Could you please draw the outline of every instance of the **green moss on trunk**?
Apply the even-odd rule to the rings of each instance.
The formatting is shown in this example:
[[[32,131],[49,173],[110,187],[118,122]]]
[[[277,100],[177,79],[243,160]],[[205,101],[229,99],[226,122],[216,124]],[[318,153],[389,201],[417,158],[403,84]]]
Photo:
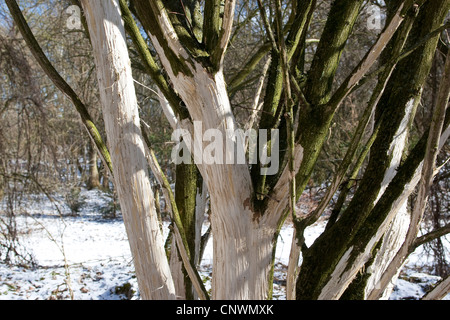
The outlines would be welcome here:
[[[189,251],[191,255],[190,259],[192,264],[194,264],[195,252],[196,219],[195,215],[196,207],[197,182],[198,180],[198,170],[195,164],[179,164],[176,168],[175,199],[181,220],[185,233]],[[193,299],[192,281],[190,279],[184,267],[183,268],[186,297],[189,301]]]
[[[383,96],[378,105],[378,109],[383,115],[380,132],[372,148],[370,161],[361,183],[348,207],[337,222],[319,237],[314,244],[305,254],[301,270],[297,283],[297,299],[317,299],[321,292],[344,253],[353,247],[352,254],[348,260],[349,267],[358,254],[365,249],[369,240],[373,237],[395,201],[414,172],[413,166],[424,157],[416,154],[413,158],[403,165],[402,174],[398,173],[377,205],[377,209],[373,210],[375,201],[379,193],[386,169],[391,165],[391,156],[389,149],[401,123],[404,119],[407,105],[413,98],[417,104],[420,92],[430,68],[437,42],[436,36],[398,65],[389,82]],[[411,42],[415,41],[422,36],[439,26],[448,10],[450,0],[437,1],[427,2],[427,7],[422,9],[418,19],[413,28]]]
[[[331,90],[342,52],[356,20],[363,1],[361,0],[350,1],[344,0],[335,0],[332,5],[329,15],[308,76],[306,95],[309,102],[314,105],[321,105],[327,103],[331,95]]]
[[[166,10],[161,1],[151,0],[153,1],[136,1],[134,2],[140,21],[147,32],[155,37],[164,51],[164,57],[169,62],[171,70],[175,76],[181,73],[187,76],[193,76],[189,66],[191,62],[188,57],[187,61],[179,55],[179,53],[174,52],[170,47],[164,30],[161,29],[160,22],[161,18],[160,15]]]

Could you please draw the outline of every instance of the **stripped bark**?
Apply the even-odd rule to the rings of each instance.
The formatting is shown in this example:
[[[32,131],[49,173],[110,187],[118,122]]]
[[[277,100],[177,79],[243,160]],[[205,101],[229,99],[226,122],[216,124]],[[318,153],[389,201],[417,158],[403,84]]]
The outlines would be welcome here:
[[[297,298],[338,299],[343,293],[367,261],[372,257],[373,251],[398,211],[407,200],[401,196],[412,191],[415,183],[411,181],[411,175],[414,176],[415,168],[407,170],[400,175],[401,159],[405,145],[409,126],[419,99],[424,81],[427,76],[437,41],[436,37],[421,48],[421,52],[415,52],[413,57],[407,57],[410,62],[403,60],[388,85],[389,90],[385,91],[378,105],[390,107],[378,107],[377,119],[382,125],[379,135],[373,146],[370,160],[363,179],[352,200],[340,219],[314,243],[305,255],[297,287]],[[428,30],[423,30],[423,23],[417,22],[415,27],[416,37],[434,29],[448,9],[449,1],[427,3],[435,8],[421,10],[421,21],[429,21]],[[410,81],[410,86],[405,86],[405,81]],[[308,269],[320,267],[321,271]],[[409,73],[409,77],[404,77]],[[413,64],[416,68],[412,69]]]
[[[117,0],[109,1],[91,1],[83,0],[82,4],[86,15],[94,51],[103,112],[108,140],[111,149],[115,183],[117,189],[137,276],[140,293],[143,299],[175,299],[175,291],[169,267],[164,250],[164,244],[156,213],[153,195],[149,179],[144,144],[140,128],[140,122],[136,97],[127,46],[124,26],[121,17],[119,4]]]
[[[364,1],[333,0],[325,27],[307,75],[303,75],[306,35],[317,0],[290,2],[288,10],[281,10],[282,1],[275,0],[275,26],[270,22],[262,0],[258,4],[267,36],[261,47],[245,66],[246,70],[230,81],[233,94],[263,57],[270,51],[270,62],[263,104],[255,104],[250,124],[252,128],[257,112],[261,112],[260,129],[281,129],[284,146],[279,173],[274,176],[260,174],[261,165],[234,165],[205,163],[202,152],[207,145],[200,137],[200,144],[193,144],[192,137],[198,121],[202,121],[201,136],[210,129],[217,129],[236,145],[244,141],[226,135],[239,128],[233,112],[223,71],[223,63],[233,26],[235,0],[203,2],[203,21],[194,15],[202,2],[191,0],[179,1],[143,0],[129,2],[137,11],[129,10],[125,0],[95,2],[83,0],[97,65],[108,137],[112,147],[115,174],[142,295],[146,298],[175,297],[175,291],[161,247],[144,158],[146,153],[157,176],[159,171],[142,140],[123,27],[119,15],[121,10],[126,30],[131,37],[147,73],[158,86],[161,106],[173,129],[185,129],[184,142],[191,145],[192,155],[204,180],[204,188],[195,197],[199,202],[193,221],[183,221],[167,181],[162,181],[175,223],[173,234],[181,259],[201,298],[207,298],[195,268],[199,261],[200,229],[205,210],[206,190],[210,193],[214,252],[212,294],[215,299],[264,299],[270,296],[276,238],[289,209],[296,226],[288,275],[288,298],[293,298],[295,289],[298,298],[338,299],[367,262],[372,264],[372,276],[368,282],[366,295],[375,287],[404,237],[405,205],[420,176],[425,145],[422,141],[404,164],[402,160],[407,143],[408,129],[423,86],[430,51],[435,49],[427,41],[415,48],[419,51],[408,63],[398,64],[394,79],[385,85],[398,61],[406,38],[414,42],[421,37],[409,37],[406,21],[424,1],[395,1],[396,11],[369,51],[338,89],[332,93],[341,56]],[[377,60],[398,28],[404,31],[391,60],[386,65],[343,164],[322,203],[311,215],[297,216],[295,204],[310,178],[337,109],[345,97],[354,90]],[[369,139],[369,145],[376,138],[364,179],[347,209],[334,217],[324,233],[311,248],[304,248],[303,230],[319,217],[342,182],[352,162],[364,131],[376,105],[376,129],[382,133]],[[449,0],[433,0],[425,3],[432,16],[420,27],[427,31],[422,39],[440,28],[437,22]],[[297,271],[300,248],[304,249],[302,269],[296,289],[293,285]],[[140,19],[153,45],[151,51],[133,17]],[[196,225],[193,248],[184,225]],[[255,93],[255,102],[261,100],[264,78]],[[192,213],[192,206],[180,199],[183,208]],[[365,157],[365,149],[358,160],[353,175]],[[174,255],[180,272],[180,259]],[[285,12],[291,12],[287,19],[281,15]]]
[[[450,276],[449,276],[437,284],[434,288],[423,297],[422,300],[440,300],[447,296],[450,290]]]
[[[269,286],[268,282],[273,245],[273,240],[277,225],[278,219],[273,219],[268,223],[267,219],[258,219],[251,205],[253,189],[247,165],[221,165],[206,165],[201,158],[202,154],[196,154],[194,149],[194,157],[207,186],[211,201],[211,221],[213,237],[214,257],[212,292],[214,299],[263,299],[268,296]],[[154,20],[148,22],[144,16],[142,20],[156,48],[176,90],[186,105],[193,121],[202,121],[202,133],[211,128],[221,130],[225,136],[238,128],[232,112],[222,71],[211,73],[192,58],[182,46],[167,18],[167,13],[159,8],[153,7]],[[169,49],[177,58],[182,60],[183,69],[173,68],[175,61],[169,61],[167,53]],[[168,39],[160,37],[163,34],[171,34]],[[223,26],[230,26],[225,21]],[[231,263],[235,268],[228,268]],[[136,6],[139,12],[140,4]],[[155,20],[159,25],[154,25]]]
[[[384,273],[380,280],[379,288],[374,289],[369,296],[370,299],[378,298],[386,287],[390,280],[404,262],[408,254],[411,253],[411,249],[414,248],[413,244],[416,238],[423,215],[432,181],[434,177],[436,159],[438,154],[442,131],[444,123],[446,110],[450,96],[450,52],[447,57],[443,78],[441,82],[437,103],[433,116],[428,139],[419,187],[418,193],[410,221],[405,240],[387,269]]]

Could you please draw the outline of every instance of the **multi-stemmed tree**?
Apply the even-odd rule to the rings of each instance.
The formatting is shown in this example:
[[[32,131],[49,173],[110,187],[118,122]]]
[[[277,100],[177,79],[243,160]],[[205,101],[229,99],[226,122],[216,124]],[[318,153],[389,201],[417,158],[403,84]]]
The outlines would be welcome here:
[[[331,3],[324,28],[312,52],[309,31],[316,12],[320,9],[320,1],[257,1],[253,10],[236,0],[189,0],[175,1],[153,0],[128,1],[123,0],[79,1],[84,13],[82,21],[90,37],[96,65],[108,145],[107,150],[92,120],[80,99],[52,67],[35,40],[14,0],[6,0],[14,19],[37,60],[59,88],[71,98],[105,162],[112,170],[132,251],[141,295],[145,299],[166,299],[189,296],[183,283],[192,283],[197,297],[208,298],[194,265],[199,249],[199,233],[191,228],[205,203],[197,196],[203,183],[209,195],[214,252],[212,286],[212,299],[265,299],[271,297],[274,253],[278,233],[287,216],[291,215],[295,230],[287,281],[287,297],[300,299],[379,298],[389,293],[389,283],[416,245],[417,229],[422,217],[430,184],[436,171],[436,156],[450,133],[446,111],[450,89],[448,62],[442,76],[440,93],[434,107],[434,117],[418,142],[409,141],[409,133],[436,50],[445,18],[450,8],[450,0],[388,1],[385,26],[360,61],[354,61],[353,69],[339,82],[337,75],[348,40],[352,37],[355,24],[363,14],[364,0],[336,0]],[[173,128],[182,131],[184,144],[193,142],[193,164],[180,164],[175,199],[146,140],[145,127],[141,125],[127,43],[127,33],[141,59],[142,67],[157,87],[161,105]],[[311,177],[338,110],[346,98],[360,88],[371,91],[343,160],[335,171],[326,193],[315,210],[301,215],[296,205]],[[224,139],[223,149],[214,149],[214,155],[230,156],[227,143],[243,149],[247,142],[238,132],[250,128],[260,129],[260,136],[267,134],[268,140],[256,138],[257,150],[266,150],[279,161],[276,173],[266,171],[265,152],[257,153],[257,162],[239,163],[209,162],[197,151],[207,149],[213,130]],[[148,171],[148,161],[164,188],[174,221],[174,236],[177,252],[188,276],[181,279],[167,259],[154,205]],[[233,78],[226,79],[224,72],[227,51],[240,24],[233,24],[238,12],[247,18],[244,23],[259,21],[263,41]],[[336,193],[344,194],[359,172],[362,176],[349,202],[333,211],[326,229],[310,248],[304,244],[303,231],[320,217]],[[249,77],[260,64],[265,64],[258,75],[263,79],[257,85],[248,120],[242,128],[231,99]],[[407,200],[417,186],[418,194],[414,207],[408,209]],[[365,139],[370,122],[372,126],[369,138]],[[374,86],[366,86],[370,79],[374,80]],[[300,252],[303,261],[298,268]]]

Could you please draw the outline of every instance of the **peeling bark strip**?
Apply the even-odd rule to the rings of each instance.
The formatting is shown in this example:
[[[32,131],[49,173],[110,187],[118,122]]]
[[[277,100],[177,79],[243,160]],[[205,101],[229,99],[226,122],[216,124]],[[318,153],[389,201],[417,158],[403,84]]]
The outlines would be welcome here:
[[[163,238],[159,226],[149,179],[143,139],[141,134],[139,117],[136,97],[127,47],[124,27],[121,17],[118,0],[104,1],[95,1],[83,0],[82,4],[87,16],[87,21],[93,46],[106,130],[110,147],[114,171],[114,176],[135,266],[140,292],[143,299],[175,299],[175,291],[168,263],[165,255]]]
[[[401,61],[392,75],[384,93],[377,106],[377,119],[380,123],[380,133],[373,145],[370,160],[361,183],[347,208],[336,223],[319,237],[305,255],[297,284],[297,299],[338,299],[367,261],[373,257],[373,251],[404,203],[417,182],[415,174],[423,155],[424,148],[410,154],[406,161],[400,166],[400,160],[404,151],[409,128],[436,50],[438,37],[436,36],[406,59]],[[412,29],[408,41],[412,43],[438,27],[448,12],[450,1],[446,0],[430,1],[421,9]],[[372,269],[385,268],[384,264],[389,262],[392,256],[375,260],[381,265],[374,265]],[[402,230],[397,229],[397,236],[401,237]],[[398,238],[392,233],[391,239]]]
[[[450,276],[446,276],[448,277],[446,278],[437,284],[435,288],[433,289],[423,297],[423,300],[439,300],[443,299],[447,295],[450,290]]]
[[[414,2],[414,0],[407,0],[402,2],[397,10],[388,23],[383,31],[378,38],[374,45],[369,50],[366,55],[338,89],[334,95],[330,104],[334,108],[340,105],[340,104],[348,93],[354,88],[380,56],[395,33],[400,26],[404,19],[405,11],[410,9]]]
[[[269,290],[269,281],[275,234],[282,210],[261,218],[260,212],[255,212],[250,199],[253,199],[253,188],[247,164],[230,165],[222,164],[207,164],[196,161],[209,191],[211,202],[211,219],[214,253],[212,291],[212,299],[267,299]],[[160,1],[136,2],[136,8],[143,24],[149,35],[174,88],[185,104],[193,121],[201,121],[202,127],[201,136],[209,129],[217,129],[229,140],[234,140],[227,135],[231,132],[237,132],[238,127],[232,111],[221,65],[212,71],[205,67],[181,45],[181,41],[167,17],[167,12]],[[224,19],[218,40],[223,45],[228,39],[233,18],[234,1],[227,1]],[[179,121],[178,125],[192,134],[193,124]],[[225,47],[220,45],[219,50],[223,56]],[[197,139],[203,143],[203,147],[207,146],[201,139]],[[221,59],[217,62],[222,64]]]
[[[434,172],[437,156],[439,152],[439,146],[445,119],[445,115],[450,95],[450,50],[448,53],[437,101],[433,115],[429,133],[421,177],[416,199],[411,216],[411,220],[405,241],[386,271],[380,281],[380,290],[374,289],[369,298],[378,298],[387,285],[393,274],[396,274],[408,255],[412,251],[414,240],[416,239],[419,229],[419,225],[422,220],[426,205],[430,188],[434,177]]]

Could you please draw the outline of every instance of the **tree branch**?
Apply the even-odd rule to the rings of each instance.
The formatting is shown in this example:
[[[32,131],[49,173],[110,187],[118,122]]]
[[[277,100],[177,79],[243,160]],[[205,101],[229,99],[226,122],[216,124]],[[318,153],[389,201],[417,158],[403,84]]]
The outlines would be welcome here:
[[[197,39],[195,35],[194,27],[192,23],[191,9],[186,10],[185,2],[190,4],[194,1],[190,0],[174,0],[172,1],[158,1],[161,9],[165,11],[178,38],[183,47],[189,51],[194,57],[206,56],[206,54],[201,48]]]
[[[357,150],[359,149],[361,141],[369,121],[374,115],[377,104],[381,97],[395,67],[396,63],[392,63],[385,68],[376,85],[369,100],[368,105],[364,113],[359,122],[349,147],[334,177],[332,182],[327,191],[327,194],[323,197],[321,202],[314,212],[310,216],[308,219],[311,219],[310,224],[314,222],[323,212],[337,190],[341,184],[346,173],[353,160]],[[396,42],[392,51],[392,55],[397,56],[399,55],[406,41],[407,36],[412,27],[413,19],[410,19],[401,32],[400,36]],[[377,129],[369,140],[369,145],[366,145],[365,152],[367,152],[373,142],[379,127],[380,121],[378,121]],[[333,104],[334,97],[330,100],[330,104]],[[361,166],[363,164],[358,161]],[[356,68],[352,74],[355,73]],[[356,171],[352,176],[358,172]],[[355,169],[359,169],[357,166]]]
[[[436,29],[429,33],[421,39],[403,50],[400,55],[394,55],[385,63],[376,70],[368,74],[361,79],[353,88],[351,92],[353,92],[358,89],[362,86],[369,80],[375,77],[386,70],[391,64],[396,64],[407,57],[435,36],[445,30],[450,28],[450,22],[449,22]]]
[[[306,0],[308,1],[303,1],[301,6],[298,7],[300,11],[296,13],[295,19],[292,25],[289,29],[289,33],[286,39],[287,57],[289,62],[300,44],[302,44],[301,41],[306,41],[306,36],[307,28],[309,24],[310,15],[315,7],[316,3],[316,0]]]
[[[450,233],[450,224],[448,224],[428,233],[417,238],[412,245],[411,251],[412,250],[413,251],[418,247],[424,244],[432,241],[436,239],[449,233]]]
[[[220,28],[220,14],[221,0],[210,0],[205,2],[204,12],[203,29],[203,42],[208,52],[212,52],[217,45],[219,40]]]
[[[423,300],[440,300],[444,298],[449,292],[450,288],[450,276],[447,276],[446,278],[441,281],[430,291],[421,299]]]
[[[411,216],[411,221],[404,243],[384,273],[380,280],[380,285],[369,294],[370,299],[378,298],[382,293],[388,284],[393,275],[403,263],[406,258],[412,251],[414,247],[419,225],[425,209],[429,191],[434,177],[434,169],[439,148],[439,144],[441,137],[441,133],[444,125],[447,106],[450,96],[450,51],[447,55],[444,73],[441,82],[437,100],[430,128],[423,165],[419,186],[418,193]]]
[[[222,22],[222,27],[219,36],[218,41],[216,46],[211,53],[211,61],[214,72],[222,68],[225,53],[227,49],[229,40],[231,35],[233,25],[236,0],[225,0],[225,5]]]
[[[233,95],[240,87],[240,85],[256,67],[259,63],[267,54],[270,51],[271,47],[270,43],[264,43],[256,52],[245,64],[237,73],[228,83],[229,91],[230,95]]]
[[[132,40],[143,63],[146,71],[151,77],[168,101],[178,117],[185,119],[189,117],[188,110],[184,107],[184,104],[172,87],[169,86],[160,69],[153,57],[144,39],[141,34],[132,14],[127,5],[125,0],[120,0],[121,10],[126,29]]]
[[[282,31],[282,19],[281,4],[280,0],[275,0],[276,18],[276,28],[278,40],[278,50],[281,56],[281,68],[283,76],[284,89],[286,101],[286,118],[287,126],[288,148],[289,167],[290,177],[290,203],[291,215],[294,222],[297,220],[296,213],[296,181],[295,177],[296,173],[295,158],[295,141],[294,118],[293,106],[294,104],[292,97],[290,77],[288,62],[288,55]]]
[[[176,76],[180,73],[187,75],[192,75],[190,67],[192,62],[190,54],[182,44],[171,22],[166,9],[161,0],[141,0],[133,2],[136,8],[138,17],[147,33],[148,33],[155,48],[167,71],[172,73]]]
[[[95,124],[86,107],[78,96],[68,83],[64,80],[48,59],[34,36],[15,0],[5,0],[12,16],[28,47],[42,69],[59,90],[65,94],[72,102],[80,116],[88,134],[96,146],[103,161],[111,176],[113,176],[112,163],[108,149],[101,136]]]
[[[414,0],[405,0],[399,7],[396,13],[391,18],[384,30],[379,36],[376,42],[368,51],[365,56],[336,91],[330,100],[329,107],[332,113],[340,105],[343,100],[353,89],[373,65],[379,57],[403,21],[406,10],[409,10],[414,3]],[[400,36],[400,42],[403,42],[402,48],[403,47],[410,29],[411,29],[413,19],[409,19],[409,26],[405,29],[407,30],[406,35]]]
[[[328,17],[322,36],[317,48],[308,76],[305,96],[313,106],[319,106],[327,103],[331,95],[331,90],[342,52],[350,35],[362,4],[363,0],[348,1],[344,0],[335,0],[332,5]]]

